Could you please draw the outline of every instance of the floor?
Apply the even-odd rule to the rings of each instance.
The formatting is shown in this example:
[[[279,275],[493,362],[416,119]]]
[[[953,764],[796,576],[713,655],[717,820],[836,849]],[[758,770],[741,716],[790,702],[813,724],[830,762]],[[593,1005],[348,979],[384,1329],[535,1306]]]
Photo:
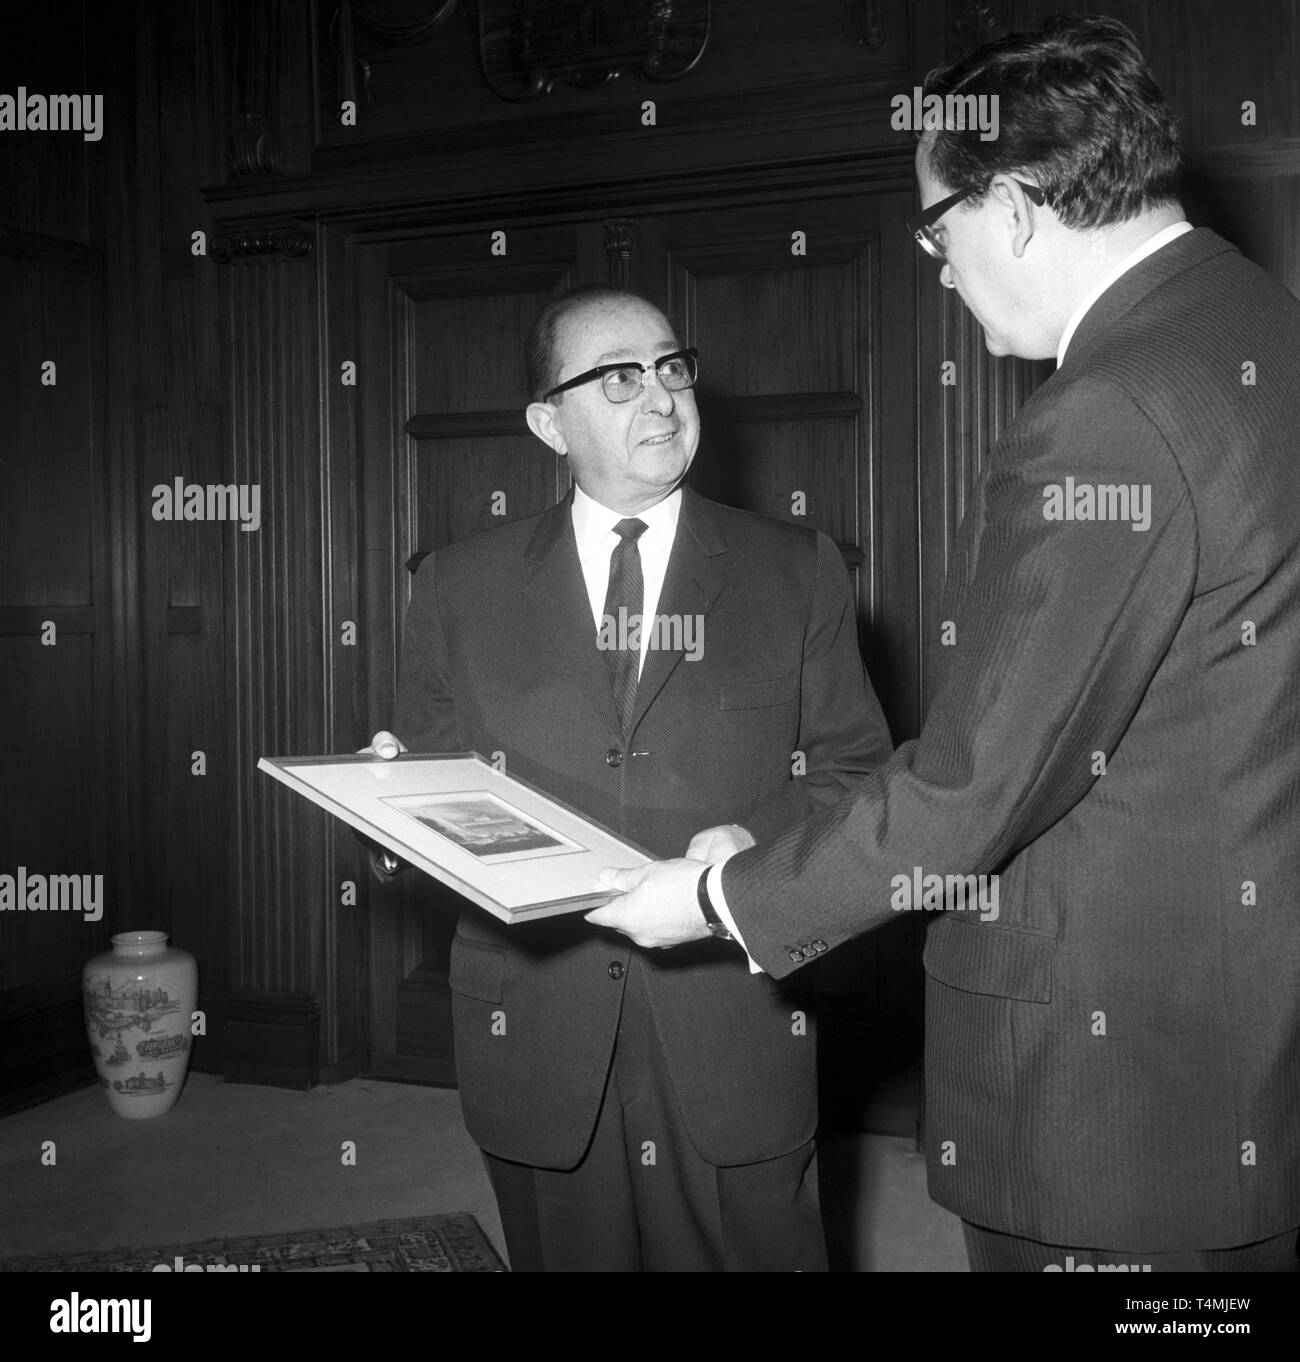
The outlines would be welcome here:
[[[191,1074],[178,1105],[164,1118],[135,1121],[114,1116],[96,1085],[0,1119],[0,1258],[334,1226],[391,1217],[462,1211],[473,1213],[504,1258],[506,1254],[492,1192],[477,1150],[463,1130],[456,1091],[362,1079],[306,1092],[224,1083],[214,1075]],[[833,1262],[845,1270],[965,1272],[967,1264],[958,1221],[926,1195],[924,1161],[905,1138],[835,1135],[822,1142],[822,1198]],[[355,1165],[343,1164],[344,1141],[355,1142]]]

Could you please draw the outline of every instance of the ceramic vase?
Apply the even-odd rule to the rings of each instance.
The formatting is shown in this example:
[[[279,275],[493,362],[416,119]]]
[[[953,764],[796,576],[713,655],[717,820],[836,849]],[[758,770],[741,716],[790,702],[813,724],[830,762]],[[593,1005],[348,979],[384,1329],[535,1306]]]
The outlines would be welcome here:
[[[191,1045],[191,1022],[197,999],[197,972],[194,957],[186,951],[167,947],[168,934],[158,931],[132,931],[111,936],[112,950],[92,958],[83,969],[83,1000],[88,1035],[100,1083],[114,1112],[128,1119],[143,1119],[165,1114],[174,1105],[183,1084]]]

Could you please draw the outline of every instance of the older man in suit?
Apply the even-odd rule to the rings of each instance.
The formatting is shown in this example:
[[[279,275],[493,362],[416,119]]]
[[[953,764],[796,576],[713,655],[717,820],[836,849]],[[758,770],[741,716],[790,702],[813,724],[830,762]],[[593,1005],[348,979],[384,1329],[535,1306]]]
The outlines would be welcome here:
[[[1107,19],[1065,20],[991,45],[927,81],[930,93],[1000,97],[1000,138],[945,127],[925,133],[916,161],[923,212],[912,229],[983,326],[990,351],[1059,361],[994,449],[965,522],[943,618],[954,630],[946,678],[917,741],[904,745],[858,794],[704,873],[703,886],[755,961],[777,978],[904,908],[937,909],[927,943],[927,1132],[930,1193],[963,1218],[974,1268],[1042,1270],[1136,1264],[1156,1270],[1294,1270],[1300,1203],[1300,853],[1300,303],[1214,233],[1187,224],[1175,196],[1179,158],[1174,121],[1129,30]],[[652,946],[687,940],[701,932],[696,866],[675,862],[610,876],[630,897],[591,915]]]
[[[575,490],[550,510],[435,553],[419,567],[405,630],[396,735],[376,735],[374,750],[504,752],[507,768],[657,854],[700,856],[768,836],[856,787],[892,750],[883,716],[864,676],[849,582],[840,553],[824,534],[713,504],[681,486],[701,433],[693,391],[697,363],[661,312],[636,294],[593,286],[557,298],[546,309],[529,337],[530,429],[570,463]],[[716,923],[713,937],[671,958],[656,957],[574,916],[509,928],[473,908],[460,919],[450,958],[457,1070],[467,1128],[485,1153],[515,1269],[815,1270],[826,1267],[815,1174],[815,1043],[807,1003],[750,974],[744,954]],[[704,822],[731,825],[690,840]]]

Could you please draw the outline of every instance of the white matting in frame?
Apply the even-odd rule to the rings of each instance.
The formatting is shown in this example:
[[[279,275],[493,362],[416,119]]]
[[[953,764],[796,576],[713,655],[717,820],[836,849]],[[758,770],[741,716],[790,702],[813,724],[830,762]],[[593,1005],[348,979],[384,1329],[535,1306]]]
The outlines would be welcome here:
[[[406,754],[390,761],[368,755],[262,758],[259,768],[504,921],[515,922],[590,910],[617,896],[598,882],[598,871],[605,866],[632,868],[653,860],[646,852],[527,782],[504,773],[476,753]]]

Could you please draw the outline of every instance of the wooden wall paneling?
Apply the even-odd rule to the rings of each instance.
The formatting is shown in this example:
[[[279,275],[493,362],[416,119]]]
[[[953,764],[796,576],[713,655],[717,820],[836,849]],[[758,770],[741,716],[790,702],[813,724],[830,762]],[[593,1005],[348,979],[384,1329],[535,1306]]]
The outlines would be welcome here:
[[[897,543],[887,569],[881,550],[884,481],[909,519],[913,439],[911,265],[900,241],[908,198],[884,193],[784,203],[663,218],[669,276],[668,305],[701,349],[700,405],[709,418],[691,481],[701,490],[780,518],[794,519],[792,491],[811,491],[804,519],[839,541],[858,583],[859,614],[867,631],[869,660],[892,723],[905,722],[909,642],[903,625],[914,590],[906,543]],[[788,464],[782,471],[741,438],[773,423],[786,423]],[[794,231],[806,232],[807,256],[792,254]],[[711,461],[708,452],[721,443],[725,457]],[[881,580],[888,569],[891,590],[886,600]],[[839,430],[837,453],[827,442]]]
[[[1263,140],[1295,138],[1300,135],[1300,104],[1295,95],[1295,73],[1300,64],[1300,8],[1291,0],[1238,0],[1227,10],[1220,0],[1109,0],[1101,11],[1131,27],[1151,63],[1158,84],[1178,112],[1185,146],[1194,150],[1231,145],[1247,150]],[[1017,28],[1036,28],[1058,8],[1053,0],[997,0],[988,7]],[[1241,102],[1247,98],[1256,102],[1258,119],[1254,127],[1241,123]]]
[[[670,304],[701,351],[702,454],[691,479],[703,492],[772,516],[798,521],[791,493],[807,493],[807,519],[839,542],[856,585],[865,656],[887,713],[900,737],[915,722],[916,642],[912,621],[916,606],[913,248],[902,229],[912,198],[904,191],[828,199],[793,197],[784,202],[661,219],[657,226],[666,248]],[[831,1124],[914,1135],[919,1097],[921,1034],[921,932],[901,919],[837,952],[819,968],[817,981],[823,1116]],[[794,254],[792,232],[804,231],[807,255]]]
[[[227,562],[236,540],[249,534],[230,522],[154,520],[152,488],[180,479],[191,485],[227,484],[234,478],[225,457],[220,272],[209,256],[194,253],[193,234],[213,236],[197,178],[221,173],[227,128],[221,119],[223,6],[166,8],[143,16],[134,28],[141,63],[133,167],[146,189],[146,222],[132,224],[133,238],[143,246],[135,291],[116,296],[115,332],[128,336],[135,367],[134,415],[143,433],[131,456],[133,562],[140,606],[139,691],[146,714],[139,737],[142,768],[141,816],[132,836],[142,864],[127,926],[160,928],[196,957],[205,1032],[194,1039],[192,1068],[220,1073],[228,998],[233,876],[227,833],[234,790],[226,738],[234,698],[227,665],[224,608]],[[194,773],[195,752],[203,752],[204,774]],[[123,197],[116,183],[105,191]]]
[[[6,187],[0,211],[0,231],[37,234],[86,247],[90,235],[89,201],[84,188],[104,144],[93,144],[76,135],[14,133],[0,137],[0,184]],[[4,36],[5,92],[14,95],[20,82],[31,92],[116,91],[117,83],[94,83],[106,71],[97,64],[100,49],[82,41],[98,7],[81,0],[70,0],[59,9],[56,20],[48,7],[28,6],[8,14]]]
[[[522,357],[524,335],[548,296],[592,265],[592,231],[580,250],[573,227],[546,229],[504,224],[391,242],[378,232],[358,248],[364,370],[371,376],[360,393],[364,516],[362,569],[367,607],[374,614],[366,657],[370,714],[365,736],[393,722],[402,620],[410,596],[410,558],[547,507],[568,486],[562,467],[527,431],[522,412],[527,400]],[[369,879],[368,1071],[436,1083],[454,1083],[447,968],[450,939],[461,904],[458,897],[413,871],[384,886]],[[491,230],[507,231],[507,255],[491,255]]]
[[[930,635],[953,534],[988,445],[1046,370],[988,358],[977,328],[931,276],[900,228],[911,205],[910,152],[888,128],[888,98],[962,43],[958,24],[974,7],[964,3],[880,7],[887,41],[877,50],[846,31],[854,7],[827,7],[813,20],[766,1],[745,8],[743,29],[729,27],[739,8],[723,5],[709,84],[557,92],[529,108],[490,104],[466,29],[447,72],[421,48],[371,54],[374,103],[363,106],[361,128],[343,132],[331,103],[334,73],[320,24],[329,5],[313,6],[317,145],[304,156],[293,96],[304,75],[282,56],[279,117],[297,140],[282,175],[235,176],[207,196],[223,222],[322,216],[355,241],[356,324],[366,351],[396,365],[387,330],[400,303],[408,358],[392,371],[411,392],[451,378],[457,360],[419,370],[418,354],[441,355],[441,335],[465,328],[446,295],[395,302],[389,281],[445,272],[475,278],[544,259],[535,246],[548,231],[569,233],[576,278],[625,276],[644,292],[671,287],[665,253],[747,236],[762,218],[830,195],[846,201],[863,189],[897,190],[898,205],[880,218],[871,364],[885,364],[895,343],[911,350],[916,363],[872,382],[866,515],[857,538],[868,656],[899,739],[916,732],[935,680],[935,650]],[[371,394],[363,385],[352,396],[363,414],[355,459],[364,491],[356,570],[367,613],[362,738],[390,700],[406,580],[400,558],[481,527],[484,487],[511,479],[525,505],[545,487],[526,435],[510,435],[511,405],[485,405],[466,380],[444,407],[383,395],[382,441],[405,460],[381,487],[372,457]],[[1247,3],[1230,44],[1215,46],[1213,14],[1204,0],[1115,0],[1114,11],[1137,26],[1180,110],[1218,211],[1254,233],[1252,251],[1294,278],[1295,189],[1267,178],[1294,162],[1298,128],[1289,83],[1296,47],[1293,21],[1268,26],[1269,8]],[[820,397],[797,391],[743,394],[749,408],[726,416],[738,439],[785,421],[807,432],[807,449],[830,451],[841,412],[813,408]],[[429,914],[412,909],[389,948],[414,994],[434,956]],[[334,671],[322,706],[334,716],[334,741],[346,750],[343,673]],[[1036,20],[1055,5],[1010,1],[990,5],[999,17]],[[1258,88],[1264,137],[1241,129],[1238,103]],[[605,223],[631,221],[631,249],[606,254]],[[486,233],[497,226],[510,231],[510,255],[494,263],[484,255]],[[339,520],[324,575],[346,570],[345,520]],[[647,92],[660,103],[656,129],[639,124],[640,100]],[[935,376],[944,357],[955,357],[959,383],[943,389]],[[766,484],[781,479],[777,446],[768,441]],[[822,500],[835,503],[838,473],[823,474]],[[338,506],[347,467],[321,493]],[[696,236],[670,240],[694,217],[702,224]],[[846,220],[842,207],[824,220],[832,231]],[[792,412],[778,405],[794,397],[813,401]],[[743,495],[772,495],[761,479]],[[385,1034],[399,1030],[395,1004]]]
[[[323,421],[318,457],[325,517],[321,552],[326,590],[324,616],[330,630],[325,674],[326,752],[355,750],[370,741],[364,723],[367,700],[368,619],[363,558],[362,463],[368,452],[361,438],[361,391],[383,377],[363,367],[356,284],[359,269],[352,236],[319,226],[316,233],[316,334],[324,339],[320,371]],[[368,868],[351,831],[331,818],[332,893],[312,922],[315,995],[320,1004],[322,1081],[335,1082],[361,1071],[367,1042],[364,1002],[367,934],[364,906]],[[349,360],[358,362],[357,386],[342,384],[342,365]],[[344,644],[342,631],[350,623],[355,629],[356,643]]]
[[[922,718],[932,700],[943,672],[941,600],[958,530],[970,505],[977,480],[998,438],[1036,386],[1052,375],[1054,362],[999,358],[989,355],[982,329],[954,292],[939,285],[939,266],[917,251],[921,280],[921,346],[918,379],[920,398],[919,518],[921,579],[920,622],[921,674],[919,696]]]
[[[388,242],[361,238],[349,242],[350,271],[331,269],[326,272],[326,304],[330,337],[351,327],[362,379],[356,395],[356,497],[358,504],[357,566],[363,674],[358,716],[346,744],[357,749],[366,745],[377,729],[391,727],[400,652],[396,599],[405,603],[407,587],[399,527],[406,496],[399,482],[399,460],[393,455],[410,375],[393,357],[396,297],[388,278]],[[359,905],[363,905],[358,1058],[364,1073],[373,1070],[373,1056],[396,1053],[398,942],[385,890],[371,873],[368,851],[353,839],[352,863]],[[332,338],[331,349],[348,348]]]
[[[320,1075],[320,990],[317,933],[333,926],[338,896],[334,820],[255,769],[262,755],[312,754],[334,750],[334,725],[330,699],[342,620],[331,616],[330,571],[325,552],[332,510],[321,466],[321,383],[339,374],[335,356],[321,355],[315,262],[309,258],[228,265],[223,273],[229,416],[227,462],[233,482],[261,487],[262,525],[256,534],[240,533],[233,539],[226,595],[227,654],[231,660],[235,698],[226,751],[233,777],[233,936],[224,1069],[227,1078],[309,1087]]]
[[[0,916],[0,1107],[8,1109],[94,1078],[81,1018],[80,971],[84,961],[104,947],[122,887],[123,812],[110,793],[111,762],[119,732],[112,718],[112,700],[122,695],[116,683],[112,571],[121,545],[114,522],[123,484],[105,461],[104,256],[94,193],[98,149],[76,135],[14,136],[0,139],[0,175],[7,189],[0,215],[0,307],[9,323],[0,339],[0,426],[5,432],[0,489],[10,514],[0,554],[0,686],[7,701],[0,731],[5,826],[0,834],[0,872],[102,875],[101,920],[92,924],[79,913],[23,912]],[[104,90],[89,43],[52,44],[50,15],[27,11],[6,27],[5,54],[33,90]],[[86,11],[79,4],[59,16],[66,32],[85,33]],[[57,387],[40,383],[45,361],[57,365]],[[43,643],[45,620],[54,623],[56,642]],[[120,39],[102,49],[128,58]]]
[[[1182,198],[1190,221],[1213,228],[1300,298],[1300,138],[1271,138],[1263,135],[1256,142],[1190,150]]]

